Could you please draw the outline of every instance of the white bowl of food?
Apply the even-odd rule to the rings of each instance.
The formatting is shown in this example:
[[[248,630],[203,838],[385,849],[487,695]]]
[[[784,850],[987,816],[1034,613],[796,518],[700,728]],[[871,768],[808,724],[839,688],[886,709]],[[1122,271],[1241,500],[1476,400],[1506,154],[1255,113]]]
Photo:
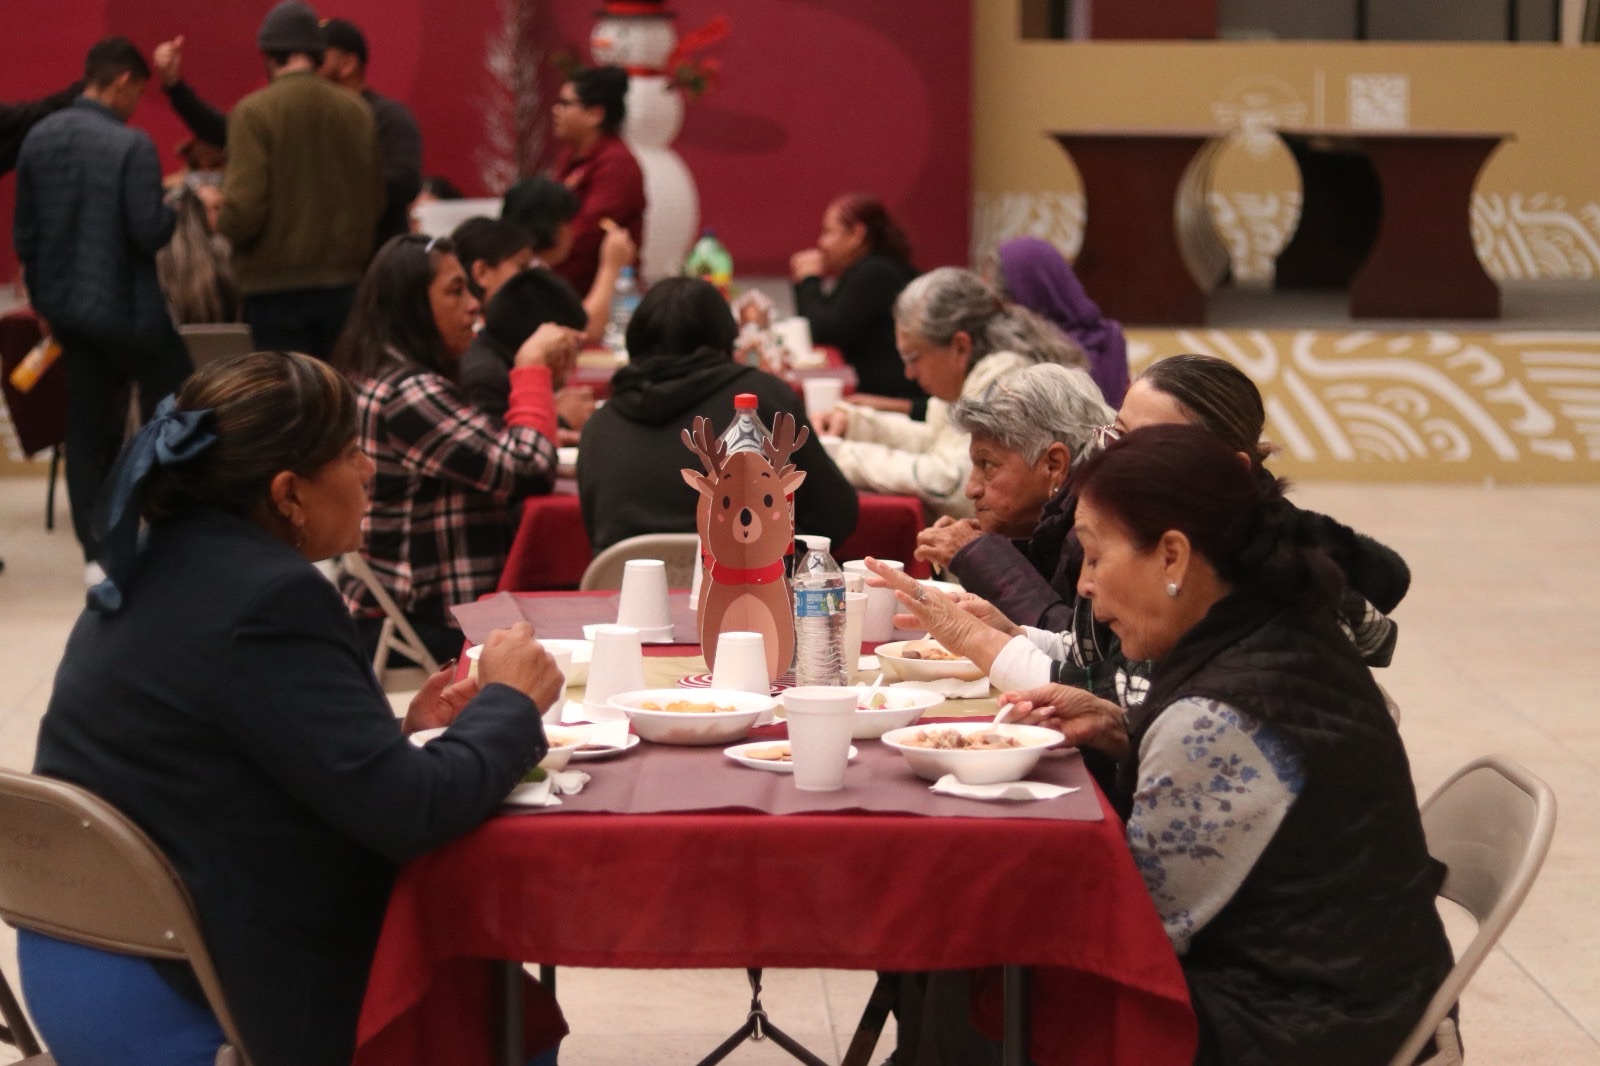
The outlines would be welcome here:
[[[881,667],[897,679],[904,681],[931,681],[950,678],[966,681],[976,681],[984,676],[983,670],[971,661],[946,649],[935,640],[925,638],[879,644],[876,651]]]
[[[983,721],[903,727],[886,733],[880,738],[885,745],[902,753],[913,773],[932,782],[951,773],[963,784],[990,784],[1022,780],[1033,769],[1044,752],[1063,743],[1064,737],[1057,731],[1043,727],[1009,723],[995,724]]]
[[[870,702],[865,698],[871,686],[859,685],[860,696],[851,739],[878,739],[889,731],[905,727],[919,720],[927,711],[943,702],[945,697],[935,691],[904,688],[879,688],[871,697]]]
[[[584,744],[584,738],[576,733],[546,728],[545,735],[548,748],[547,753],[536,765],[548,771],[557,771],[563,769],[571,759],[574,752]]]
[[[634,731],[644,740],[662,744],[695,745],[721,744],[744,738],[759,717],[775,708],[776,702],[771,696],[726,689],[693,689],[671,688],[629,692],[612,697],[609,706],[626,714]]]

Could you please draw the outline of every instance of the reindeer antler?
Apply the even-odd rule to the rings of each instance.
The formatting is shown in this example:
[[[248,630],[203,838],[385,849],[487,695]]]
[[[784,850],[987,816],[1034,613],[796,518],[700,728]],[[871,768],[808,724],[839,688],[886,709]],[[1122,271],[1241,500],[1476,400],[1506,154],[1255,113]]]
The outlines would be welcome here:
[[[710,419],[698,415],[693,422],[693,431],[687,430],[682,431],[682,439],[685,445],[699,457],[708,474],[714,481],[719,479],[727,458],[728,450],[727,443],[712,435]]]
[[[790,458],[809,438],[809,428],[801,428],[796,435],[797,420],[791,415],[781,412],[774,416],[772,438],[763,444],[763,453],[779,477],[795,469]]]

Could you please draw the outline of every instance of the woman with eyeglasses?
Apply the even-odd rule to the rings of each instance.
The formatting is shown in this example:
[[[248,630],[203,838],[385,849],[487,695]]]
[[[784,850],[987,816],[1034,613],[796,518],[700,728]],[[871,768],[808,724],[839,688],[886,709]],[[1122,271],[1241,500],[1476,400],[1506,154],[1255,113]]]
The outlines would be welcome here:
[[[934,513],[964,519],[974,515],[973,503],[963,493],[971,468],[968,434],[949,421],[949,406],[962,399],[979,397],[1007,373],[1038,363],[1057,363],[1082,369],[1087,365],[1082,352],[1053,326],[1024,309],[1008,306],[993,289],[972,271],[941,267],[910,282],[894,303],[895,331],[905,376],[926,391],[931,398],[924,421],[847,402],[817,420],[823,435],[844,438],[828,449],[842,472],[860,490],[918,496]]]
[[[1076,594],[1083,551],[1073,533],[1078,498],[1070,478],[1044,508],[1037,526],[1026,540],[992,535],[975,536],[948,557],[946,569],[960,580],[965,591],[954,598],[925,590],[910,581],[888,583],[916,597],[912,610],[918,623],[951,648],[981,664],[1001,688],[1030,688],[1053,681],[1084,688],[1124,706],[1137,705],[1147,684],[1150,664],[1123,656],[1116,635],[1094,621],[1089,602]],[[1223,359],[1202,355],[1178,355],[1155,363],[1131,385],[1115,421],[1095,432],[1095,451],[1132,430],[1154,425],[1187,424],[1206,430],[1224,444],[1264,482],[1274,480],[1262,464],[1269,451],[1260,441],[1266,417],[1259,390],[1243,372]],[[1388,616],[1409,588],[1410,572],[1398,553],[1322,514],[1298,511],[1302,528],[1343,572],[1346,588],[1339,610],[1350,635],[1369,666],[1390,663],[1398,631]],[[932,540],[926,530],[919,557],[940,559],[940,551],[923,551]]]
[[[565,260],[551,266],[580,293],[590,293],[600,269],[606,220],[627,231],[635,247],[641,242],[646,194],[642,169],[619,133],[626,116],[627,72],[613,65],[582,70],[563,84],[552,107],[551,135],[563,146],[551,175],[570,189],[578,201],[578,212],[571,222],[572,242]]]
[[[471,403],[460,383],[460,361],[473,340],[478,306],[448,239],[407,235],[391,239],[379,252],[357,292],[353,313],[334,355],[334,363],[357,387],[362,447],[376,464],[363,551],[370,567],[436,659],[446,660],[458,653],[463,639],[448,609],[494,590],[510,543],[515,501],[549,491],[555,478],[557,422],[552,386],[575,362],[580,332],[548,321],[523,341],[512,356],[508,403],[503,419],[486,414]],[[382,615],[365,585],[348,576],[341,586],[367,642],[375,647]]]

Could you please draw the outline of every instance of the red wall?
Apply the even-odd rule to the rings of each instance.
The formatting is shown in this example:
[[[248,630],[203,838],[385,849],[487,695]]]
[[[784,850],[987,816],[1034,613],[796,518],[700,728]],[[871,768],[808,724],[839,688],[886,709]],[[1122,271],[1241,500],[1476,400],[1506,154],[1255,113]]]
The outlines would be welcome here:
[[[839,192],[861,189],[880,194],[910,232],[920,266],[966,262],[970,205],[970,0],[921,0],[913,4],[849,0],[677,0],[680,30],[694,29],[721,12],[731,17],[733,34],[709,53],[722,63],[721,80],[705,98],[691,102],[677,146],[699,183],[703,224],[716,228],[743,272],[782,273],[791,252],[813,241],[825,203]],[[50,0],[9,0],[0,34],[0,100],[28,99],[55,90],[76,77],[86,48],[101,35],[122,32],[146,49],[180,32],[185,36],[185,76],[207,99],[224,106],[265,81],[252,41],[259,21],[274,0]],[[366,30],[373,55],[369,76],[375,88],[410,105],[424,131],[426,171],[446,174],[473,194],[484,192],[479,175],[486,151],[484,119],[498,92],[484,65],[486,42],[502,27],[502,0],[323,0],[318,12],[351,18]],[[535,37],[547,54],[585,47],[598,0],[527,0],[540,18]],[[154,136],[168,166],[177,166],[171,148],[185,133],[158,90],[151,88],[133,121]],[[0,180],[0,280],[15,274],[9,239],[15,180]]]

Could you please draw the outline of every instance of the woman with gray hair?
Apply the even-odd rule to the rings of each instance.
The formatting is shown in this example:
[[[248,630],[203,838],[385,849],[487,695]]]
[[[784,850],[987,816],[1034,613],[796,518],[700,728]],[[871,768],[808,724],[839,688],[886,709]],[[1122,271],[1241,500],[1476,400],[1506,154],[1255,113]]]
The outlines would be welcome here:
[[[1004,375],[981,396],[964,398],[952,407],[948,416],[955,427],[970,436],[971,469],[964,492],[974,505],[975,517],[961,520],[943,516],[919,536],[916,557],[953,571],[952,560],[960,549],[989,533],[1007,541],[1028,538],[1038,525],[1044,506],[1060,492],[1070,472],[1087,457],[1097,431],[1115,415],[1102,401],[1097,387],[1084,371],[1046,362]]]
[[[896,338],[906,375],[931,396],[925,422],[846,403],[817,420],[823,435],[844,438],[828,449],[839,467],[857,489],[919,496],[935,513],[960,518],[973,516],[973,503],[962,494],[971,468],[968,433],[949,421],[949,404],[982,396],[1004,375],[1038,363],[1055,363],[1084,368],[1088,364],[1081,350],[1046,321],[1023,309],[1007,305],[995,290],[971,271],[941,267],[910,282],[895,304]]]

